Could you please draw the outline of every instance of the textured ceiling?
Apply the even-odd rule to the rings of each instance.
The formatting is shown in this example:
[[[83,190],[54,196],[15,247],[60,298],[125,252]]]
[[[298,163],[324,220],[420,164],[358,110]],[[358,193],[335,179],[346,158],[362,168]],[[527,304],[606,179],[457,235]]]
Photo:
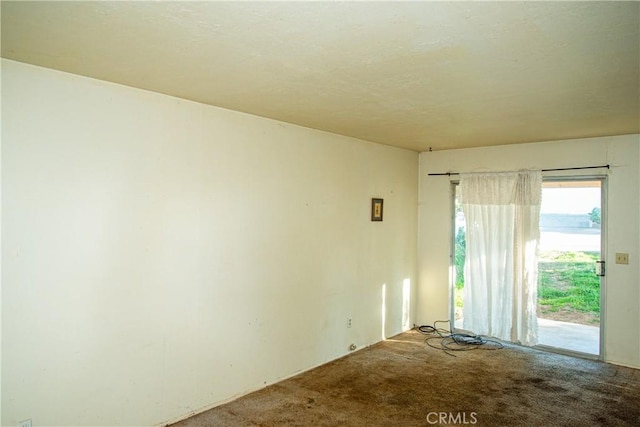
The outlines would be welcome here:
[[[127,85],[314,128],[419,151],[609,135],[640,133],[640,2],[190,2],[1,2],[2,57]]]

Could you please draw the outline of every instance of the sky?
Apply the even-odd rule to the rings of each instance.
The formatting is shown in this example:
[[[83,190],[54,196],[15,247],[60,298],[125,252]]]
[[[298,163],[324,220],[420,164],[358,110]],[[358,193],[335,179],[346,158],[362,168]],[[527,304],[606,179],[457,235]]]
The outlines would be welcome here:
[[[589,214],[594,207],[600,208],[600,188],[589,187],[585,188],[543,188],[542,196],[541,213]]]

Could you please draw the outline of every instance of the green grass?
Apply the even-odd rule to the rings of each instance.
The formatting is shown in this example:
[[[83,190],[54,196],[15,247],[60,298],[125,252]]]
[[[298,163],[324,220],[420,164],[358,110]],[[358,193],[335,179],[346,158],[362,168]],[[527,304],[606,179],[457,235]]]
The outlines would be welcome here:
[[[571,313],[586,313],[589,322],[598,322],[600,313],[600,279],[595,273],[595,261],[599,260],[599,252],[581,252],[541,251],[539,255],[538,288],[538,301],[542,316],[546,313],[558,313],[561,319]],[[456,239],[455,265],[456,269],[455,298],[454,305],[460,311],[463,305],[464,279],[463,274],[465,241],[464,230],[459,230]]]
[[[595,252],[564,252],[550,251],[540,253],[539,268],[538,302],[547,310],[553,312],[564,310],[572,310],[582,312],[600,313],[600,279],[595,273],[595,261],[599,259],[599,254]]]

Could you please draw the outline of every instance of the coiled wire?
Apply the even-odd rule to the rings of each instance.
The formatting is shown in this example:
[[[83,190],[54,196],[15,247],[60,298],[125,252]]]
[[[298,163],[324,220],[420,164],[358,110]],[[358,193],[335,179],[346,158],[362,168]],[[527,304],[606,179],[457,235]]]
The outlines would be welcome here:
[[[420,333],[428,336],[425,340],[426,344],[433,348],[441,350],[451,356],[456,356],[451,352],[475,350],[479,349],[486,350],[497,350],[505,347],[501,342],[480,335],[476,335],[461,333],[452,333],[450,325],[450,320],[444,321],[435,321],[433,326],[427,325],[423,325],[416,328]],[[450,329],[441,328],[437,327],[439,323],[447,323]]]

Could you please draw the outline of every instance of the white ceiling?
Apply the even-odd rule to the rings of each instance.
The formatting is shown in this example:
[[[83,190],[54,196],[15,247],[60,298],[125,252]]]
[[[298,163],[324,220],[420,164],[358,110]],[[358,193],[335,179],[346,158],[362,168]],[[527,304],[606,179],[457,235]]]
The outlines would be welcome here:
[[[640,2],[148,2],[1,2],[2,57],[127,85],[314,128],[417,151],[635,133],[640,133]]]

